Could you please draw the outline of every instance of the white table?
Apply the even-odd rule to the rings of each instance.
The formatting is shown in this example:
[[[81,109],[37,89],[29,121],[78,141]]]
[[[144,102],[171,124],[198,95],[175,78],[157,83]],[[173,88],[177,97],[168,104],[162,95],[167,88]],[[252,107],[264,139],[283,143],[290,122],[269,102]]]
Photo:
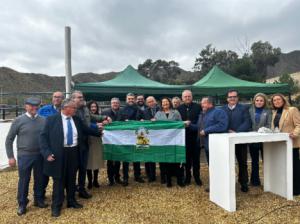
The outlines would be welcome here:
[[[5,168],[8,167],[8,159],[6,155],[5,143],[6,137],[10,128],[11,124],[11,122],[0,122],[0,157],[0,170]],[[16,138],[13,145],[14,150],[14,154],[16,158],[16,146],[17,136]]]
[[[245,133],[235,133],[213,134],[209,134],[209,166],[210,188],[210,200],[230,212],[236,211],[236,183],[235,160],[235,144],[263,142],[264,146],[264,167],[264,191],[271,192],[286,198],[289,200],[293,200],[293,177],[292,142],[287,133],[266,133],[249,132]]]

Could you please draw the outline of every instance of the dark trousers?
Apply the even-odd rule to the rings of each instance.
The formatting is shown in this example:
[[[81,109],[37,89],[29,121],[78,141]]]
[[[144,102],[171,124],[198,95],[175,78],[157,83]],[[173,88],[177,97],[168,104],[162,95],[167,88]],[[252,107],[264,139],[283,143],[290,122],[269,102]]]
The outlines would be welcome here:
[[[43,177],[43,194],[45,198],[46,191],[49,181],[49,176],[48,176],[44,174]]]
[[[120,178],[120,161],[116,161],[108,160],[107,163],[107,173],[109,181],[110,182],[114,182],[115,180],[119,180]]]
[[[299,152],[299,148],[293,148],[293,191],[294,195],[299,195],[300,193],[300,167]]]
[[[79,150],[79,164],[78,181],[78,190],[81,191],[85,190],[86,172],[87,168],[88,156],[88,146],[87,149],[83,150]]]
[[[61,178],[53,178],[53,186],[52,205],[52,209],[55,208],[61,208],[62,205],[64,200],[64,189],[66,189],[67,199],[67,203],[71,203],[75,201],[76,181],[76,174],[78,167],[78,160],[79,152],[78,147],[66,147],[68,148],[64,148],[65,152],[64,156],[63,173]]]
[[[134,176],[135,178],[139,178],[141,175],[141,173],[140,162],[134,162],[133,164],[134,172]],[[128,174],[129,170],[129,163],[127,162],[123,162],[123,180],[128,180],[129,176]]]
[[[172,181],[172,176],[176,176],[177,178],[177,183],[180,184],[182,183],[183,174],[181,169],[180,167],[180,163],[159,163],[160,165],[161,178],[165,180],[167,183],[171,183]]]
[[[247,162],[247,144],[236,144],[235,148],[235,152],[238,163],[239,169],[239,175],[238,180],[241,185],[247,184],[248,183],[248,179]]]
[[[205,152],[206,158],[208,164],[209,166],[209,148],[204,146],[203,146],[200,148],[200,152],[202,148],[203,148]]]
[[[167,163],[159,163],[159,165],[161,180],[164,184],[165,183],[167,179],[167,174],[166,167]]]
[[[26,206],[29,201],[27,197],[28,197],[29,185],[32,170],[33,170],[34,182],[33,188],[34,194],[34,200],[37,201],[43,201],[44,199],[43,186],[43,157],[39,154],[40,155],[24,156],[18,156],[18,171],[19,175],[18,188],[17,198],[19,206]]]
[[[259,151],[261,151],[261,155],[263,158],[263,143],[252,143],[254,144],[249,144],[249,148],[251,159],[251,176],[250,180],[252,184],[260,184],[259,171]]]
[[[191,170],[193,167],[193,175],[195,179],[201,178],[200,177],[200,148],[199,144],[195,138],[193,136],[191,139],[187,139],[186,142],[186,158],[185,171],[186,179],[190,179],[191,177]]]
[[[152,162],[146,162],[145,164],[145,168],[147,176],[149,180],[155,180],[156,178],[156,163]]]

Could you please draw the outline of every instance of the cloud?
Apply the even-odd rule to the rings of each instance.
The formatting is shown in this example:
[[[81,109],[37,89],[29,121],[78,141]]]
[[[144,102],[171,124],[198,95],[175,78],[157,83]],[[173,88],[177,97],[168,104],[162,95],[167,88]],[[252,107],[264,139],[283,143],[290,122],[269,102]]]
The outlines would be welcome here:
[[[119,0],[87,0],[83,1],[35,0],[22,1],[4,0],[2,4],[0,28],[1,32],[0,45],[0,66],[6,66],[20,71],[31,72],[37,72],[52,75],[64,75],[64,26],[69,25],[72,29],[72,69],[74,74],[80,72],[99,72],[120,71],[130,64],[136,67],[148,58],[156,59],[177,60],[184,69],[191,70],[197,55],[207,44],[211,43],[218,49],[230,49],[239,52],[246,38],[250,44],[257,40],[270,41],[274,47],[281,47],[284,52],[299,49],[300,32],[298,28],[300,2],[295,0],[267,0],[263,1],[255,0],[234,0],[226,1],[216,0],[212,1],[198,0],[183,1],[177,0],[133,0],[129,1]]]

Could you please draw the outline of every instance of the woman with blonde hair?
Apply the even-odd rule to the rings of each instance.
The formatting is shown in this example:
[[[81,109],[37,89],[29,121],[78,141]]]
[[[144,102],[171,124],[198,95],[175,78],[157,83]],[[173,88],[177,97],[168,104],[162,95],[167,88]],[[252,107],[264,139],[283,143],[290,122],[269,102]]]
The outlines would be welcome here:
[[[293,191],[294,195],[300,195],[300,163],[299,158],[300,136],[300,115],[299,110],[295,107],[290,106],[288,102],[282,94],[277,93],[271,97],[271,101],[273,109],[272,123],[272,128],[278,128],[280,132],[288,133],[293,142]]]
[[[271,128],[271,126],[272,114],[270,109],[268,109],[268,100],[266,95],[262,93],[258,93],[254,96],[252,105],[249,109],[252,125],[252,131],[258,131],[258,129],[262,127]],[[250,181],[252,186],[260,186],[261,184],[259,176],[259,151],[261,151],[261,155],[263,155],[263,144],[261,143],[252,143],[254,144],[249,144],[249,149],[251,157],[252,162],[252,166],[251,169],[252,169]]]

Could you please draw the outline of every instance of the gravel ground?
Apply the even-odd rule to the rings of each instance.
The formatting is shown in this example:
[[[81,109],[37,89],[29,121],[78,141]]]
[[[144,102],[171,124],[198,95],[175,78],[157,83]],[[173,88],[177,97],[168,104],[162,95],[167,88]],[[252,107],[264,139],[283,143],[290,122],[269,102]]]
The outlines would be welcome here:
[[[16,200],[17,178],[18,174],[16,170],[6,170],[0,172],[0,223],[97,223],[177,223],[185,223],[189,224],[200,223],[300,223],[300,197],[296,197],[294,201],[288,201],[281,197],[270,193],[264,193],[262,187],[251,187],[248,193],[241,193],[237,184],[237,211],[232,213],[227,212],[213,203],[209,201],[209,195],[204,190],[207,185],[208,170],[206,165],[201,165],[201,173],[204,186],[198,187],[194,183],[184,188],[177,187],[173,179],[174,186],[170,189],[162,185],[158,182],[152,183],[137,184],[130,180],[130,185],[125,188],[119,185],[111,187],[107,186],[106,170],[102,170],[100,176],[100,188],[91,190],[93,196],[90,200],[78,199],[78,201],[84,205],[83,209],[76,210],[72,209],[66,209],[66,205],[63,206],[62,215],[58,218],[52,218],[50,208],[44,209],[40,209],[33,206],[32,189],[32,184],[29,197],[30,201],[28,205],[26,215],[21,217],[17,216],[16,211],[17,205]],[[51,204],[51,191],[52,181],[47,190],[47,202]]]

